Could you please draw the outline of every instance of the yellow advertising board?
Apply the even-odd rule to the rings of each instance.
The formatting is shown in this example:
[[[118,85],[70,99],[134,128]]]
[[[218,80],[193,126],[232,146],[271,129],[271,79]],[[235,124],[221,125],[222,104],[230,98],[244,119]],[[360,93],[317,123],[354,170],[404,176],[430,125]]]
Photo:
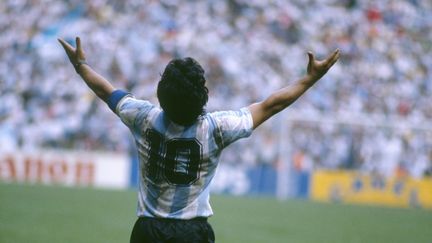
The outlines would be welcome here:
[[[374,176],[361,174],[353,171],[317,171],[313,173],[311,180],[310,196],[312,200],[352,203],[356,203],[382,205],[400,207],[411,207],[432,208],[432,178],[420,179],[415,179],[406,177],[400,178],[393,177],[387,178],[380,176]]]

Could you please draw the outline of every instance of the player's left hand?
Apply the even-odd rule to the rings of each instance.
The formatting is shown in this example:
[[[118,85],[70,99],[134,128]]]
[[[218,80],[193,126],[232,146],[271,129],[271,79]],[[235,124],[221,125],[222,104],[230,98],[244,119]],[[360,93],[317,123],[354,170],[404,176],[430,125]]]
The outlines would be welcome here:
[[[75,48],[68,43],[62,39],[59,38],[58,40],[64,49],[70,61],[78,73],[78,68],[81,64],[86,63],[85,53],[84,52],[81,46],[81,42],[79,37],[76,37],[76,48]]]
[[[309,61],[307,69],[307,73],[314,81],[318,80],[325,74],[326,74],[329,69],[336,63],[339,58],[341,52],[337,49],[325,59],[320,61],[315,59],[314,54],[313,56],[312,52],[308,52]]]

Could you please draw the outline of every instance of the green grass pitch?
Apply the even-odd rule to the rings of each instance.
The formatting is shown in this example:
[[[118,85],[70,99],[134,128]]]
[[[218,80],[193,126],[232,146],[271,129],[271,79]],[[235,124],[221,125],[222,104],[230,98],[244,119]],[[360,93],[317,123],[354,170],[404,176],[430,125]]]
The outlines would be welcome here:
[[[403,242],[432,242],[432,211],[419,209],[402,209],[318,203],[298,200],[279,201],[268,198],[246,198],[212,195],[212,203],[215,214],[210,220],[216,234],[216,241],[224,243],[239,242],[251,243],[304,242],[329,242],[334,243],[365,242],[390,243]],[[109,243],[128,242],[131,229],[135,219],[136,191],[126,191],[102,190],[83,188],[73,188],[46,186],[35,186],[0,183],[0,243],[54,242],[83,243],[100,242]]]

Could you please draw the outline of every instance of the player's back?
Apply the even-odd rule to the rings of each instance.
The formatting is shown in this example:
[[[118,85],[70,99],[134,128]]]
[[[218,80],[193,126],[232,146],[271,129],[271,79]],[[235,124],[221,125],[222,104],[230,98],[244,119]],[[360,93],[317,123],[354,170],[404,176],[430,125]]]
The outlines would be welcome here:
[[[198,217],[208,217],[213,214],[209,202],[209,185],[214,176],[215,172],[222,149],[239,138],[249,136],[252,131],[252,120],[249,110],[245,108],[237,111],[225,111],[209,113],[198,117],[195,123],[189,126],[179,125],[171,121],[161,109],[153,105],[149,101],[138,100],[131,97],[126,97],[119,102],[116,112],[134,135],[138,151],[140,168],[138,216],[187,219]]]
[[[190,218],[198,216],[209,217],[212,213],[208,203],[208,196],[209,185],[214,175],[220,151],[214,136],[215,128],[210,116],[202,116],[195,124],[186,127],[171,122],[161,110],[155,109],[154,114],[150,114],[148,126],[143,129],[141,138],[136,139],[140,157],[140,197],[143,204],[140,208],[145,209],[141,212],[145,216],[177,218]]]

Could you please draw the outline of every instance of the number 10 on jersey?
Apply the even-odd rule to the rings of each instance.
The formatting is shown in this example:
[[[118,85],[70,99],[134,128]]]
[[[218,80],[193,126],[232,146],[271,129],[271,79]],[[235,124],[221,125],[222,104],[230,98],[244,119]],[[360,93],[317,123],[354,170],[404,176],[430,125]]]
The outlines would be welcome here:
[[[148,171],[147,172],[151,180],[156,180],[162,177],[166,179],[170,183],[175,185],[184,186],[194,183],[199,177],[200,163],[202,156],[202,147],[198,140],[194,138],[183,138],[171,139],[166,141],[160,133],[152,129],[151,129],[146,132],[146,136],[150,144],[150,153],[148,164]]]

